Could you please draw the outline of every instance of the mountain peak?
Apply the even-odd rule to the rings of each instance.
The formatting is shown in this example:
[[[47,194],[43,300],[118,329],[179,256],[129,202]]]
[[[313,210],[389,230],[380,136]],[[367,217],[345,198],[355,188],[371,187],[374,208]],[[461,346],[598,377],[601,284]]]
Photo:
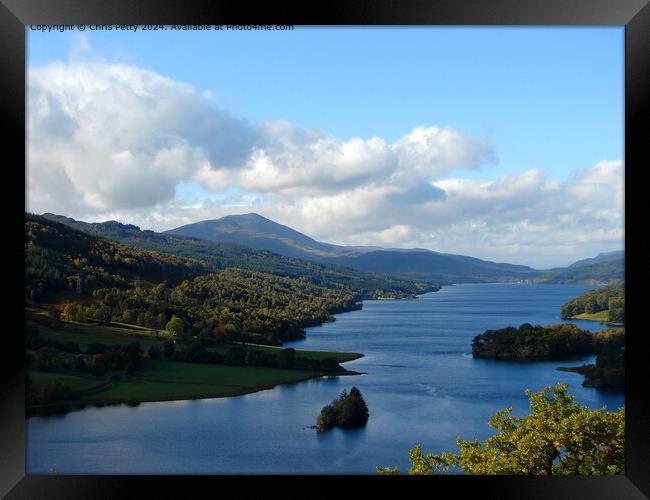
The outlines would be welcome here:
[[[48,212],[41,214],[41,218],[42,217],[46,219],[60,222],[76,223],[79,222],[70,217],[65,216],[52,213]]]
[[[139,232],[142,230],[137,226],[132,224],[128,224],[113,220],[102,222],[98,222],[90,223],[73,219],[73,218],[47,212],[40,216],[48,220],[64,224],[76,229],[84,229],[89,230],[93,234],[100,234],[104,232],[112,233],[128,231],[134,231]]]
[[[220,242],[242,244],[253,248],[272,251],[284,255],[300,258],[306,258],[318,256],[328,256],[336,254],[336,246],[319,242],[289,227],[276,222],[256,213],[227,215],[219,219],[208,220],[186,225],[165,232],[166,233],[179,236],[187,236]]]
[[[241,214],[233,214],[222,217],[225,218],[254,218],[268,220],[271,220],[261,215],[254,212],[249,212],[251,213]]]
[[[227,221],[231,222],[236,221],[259,222],[263,222],[277,224],[277,223],[257,213],[251,212],[252,213],[240,214],[234,214],[228,215],[216,220],[223,221]]]

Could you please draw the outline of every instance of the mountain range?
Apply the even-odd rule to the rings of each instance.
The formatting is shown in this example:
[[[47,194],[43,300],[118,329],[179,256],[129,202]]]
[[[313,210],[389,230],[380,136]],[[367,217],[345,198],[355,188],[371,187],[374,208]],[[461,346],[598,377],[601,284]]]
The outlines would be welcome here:
[[[468,282],[517,281],[555,283],[604,283],[623,279],[624,251],[603,253],[593,258],[580,260],[565,268],[538,270],[527,266],[493,262],[472,257],[439,252],[423,249],[401,249],[366,246],[346,246],[320,242],[291,228],[254,213],[226,216],[219,219],[202,221],[159,233],[114,221],[99,223],[89,223],[46,212],[43,217],[89,233],[113,239],[143,248],[201,259],[197,253],[209,258],[217,253],[223,261],[224,252],[234,260],[243,255],[262,264],[270,260],[275,264],[294,265],[299,262],[330,266],[330,269],[349,268],[368,273],[387,274],[400,279],[421,280],[443,284]],[[235,264],[226,262],[226,266]]]

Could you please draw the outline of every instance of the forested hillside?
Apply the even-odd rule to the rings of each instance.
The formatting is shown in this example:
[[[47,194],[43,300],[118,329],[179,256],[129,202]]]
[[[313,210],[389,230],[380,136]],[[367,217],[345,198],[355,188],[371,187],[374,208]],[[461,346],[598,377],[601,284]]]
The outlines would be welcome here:
[[[536,281],[540,283],[557,283],[561,284],[584,283],[593,283],[597,284],[608,283],[612,283],[624,279],[624,259],[619,259],[593,263],[588,265],[572,266],[565,268],[555,269],[547,271]]]
[[[41,217],[26,214],[25,223],[25,257],[26,299],[35,302],[47,300],[50,295],[67,291],[84,295],[99,288],[108,287],[128,288],[166,281],[168,285],[173,286],[184,280],[215,271],[215,267],[207,262],[172,256],[156,252],[140,250],[102,238],[95,237],[72,229],[62,224],[46,220]]]
[[[267,344],[279,344],[283,341],[304,336],[304,328],[332,320],[333,314],[360,308],[360,300],[375,295],[405,296],[436,287],[364,275],[359,272],[330,270],[314,265],[315,273],[308,273],[308,266],[300,277],[290,277],[231,267],[222,270],[210,262],[139,249],[85,233],[40,217],[27,215],[25,225],[26,281],[26,302],[56,304],[66,319],[79,322],[121,322],[162,330],[176,317],[174,336],[188,340],[195,336],[210,341],[225,342],[242,340]],[[298,260],[294,267],[295,274],[302,264]],[[256,259],[263,260],[259,253],[253,253]],[[374,283],[382,288],[367,288]]]
[[[394,297],[398,298],[411,297],[417,294],[438,290],[439,286],[430,282],[418,282],[397,279],[386,275],[365,272],[349,268],[303,260],[277,254],[267,250],[259,250],[237,244],[210,241],[193,237],[181,236],[147,230],[140,230],[137,226],[111,221],[100,223],[88,223],[53,214],[43,214],[48,220],[57,221],[84,232],[118,241],[129,246],[207,262],[216,269],[222,269],[234,267],[294,278],[308,279],[313,284],[325,286],[345,285],[355,292],[358,298]]]
[[[78,321],[117,321],[157,329],[164,329],[172,318],[176,318],[172,333],[176,338],[188,340],[195,336],[202,340],[213,342],[246,341],[267,344],[278,344],[282,341],[304,337],[304,327],[316,325],[333,319],[332,314],[359,308],[352,293],[343,287],[337,289],[321,287],[304,281],[238,269],[227,269],[185,281],[172,289],[161,284],[148,289],[136,288],[124,289],[114,288],[98,289],[93,292],[94,304],[67,306],[63,313],[66,319]]]
[[[604,313],[599,316],[591,319],[600,319],[612,323],[625,323],[625,288],[624,283],[619,283],[614,285],[586,292],[580,296],[564,304],[561,309],[561,317],[565,319],[575,317],[582,315],[587,315],[586,319],[590,319],[588,315],[596,315],[599,313]]]

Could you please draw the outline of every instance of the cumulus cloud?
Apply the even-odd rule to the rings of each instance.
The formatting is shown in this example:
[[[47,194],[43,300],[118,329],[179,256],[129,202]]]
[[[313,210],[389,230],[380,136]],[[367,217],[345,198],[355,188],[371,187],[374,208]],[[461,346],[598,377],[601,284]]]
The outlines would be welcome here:
[[[289,191],[297,189],[308,190],[312,192],[330,192],[356,186],[388,175],[396,168],[396,159],[383,139],[375,137],[366,140],[359,138],[352,138],[346,141],[340,141],[323,133],[302,131],[287,123],[269,124],[262,128],[263,134],[260,146],[256,149],[240,174],[241,185],[244,189],[263,191]]]
[[[416,171],[426,178],[435,178],[446,174],[451,170],[457,168],[476,169],[485,162],[496,162],[496,154],[491,145],[485,141],[462,134],[450,127],[417,126],[410,133],[398,139],[392,147],[398,159],[400,168],[409,172]]]
[[[163,77],[153,72],[126,65],[95,62],[75,62],[70,64],[56,63],[28,70],[28,167],[29,197],[39,200],[45,196],[66,208],[93,210],[145,207],[173,198],[176,184],[195,175],[212,187],[219,182],[205,168],[218,170],[240,164],[248,158],[256,136],[252,126],[212,107],[208,99],[194,91],[189,85]],[[66,179],[65,186],[73,188],[59,191],[39,180],[48,175]]]
[[[422,191],[433,195],[420,197],[404,195],[399,186],[368,186],[334,195],[306,199],[297,204],[282,204],[280,200],[271,213],[277,218],[320,239],[342,244],[395,246],[405,248],[418,247],[546,268],[568,264],[581,258],[602,252],[622,248],[624,238],[623,193],[624,164],[620,161],[600,163],[591,168],[577,171],[563,182],[546,180],[541,170],[533,169],[517,174],[504,175],[493,181],[453,178],[436,181]]]
[[[229,170],[225,168],[217,168],[219,169],[212,168],[209,162],[204,162],[193,174],[192,179],[198,181],[211,190],[217,192],[225,190],[232,185],[231,174]]]
[[[375,241],[385,245],[400,245],[405,241],[409,241],[414,237],[415,233],[414,229],[410,226],[406,224],[395,224],[381,231],[368,232],[360,236],[371,241]]]
[[[489,145],[447,127],[418,127],[391,145],[380,137],[337,139],[321,130],[306,130],[285,121],[256,124],[235,117],[215,107],[209,93],[201,92],[189,85],[131,65],[75,58],[69,63],[59,62],[28,70],[28,116],[30,201],[48,200],[67,210],[95,210],[143,208],[173,199],[175,185],[192,178],[215,192],[235,185],[246,191],[292,194],[307,193],[314,195],[337,193],[375,182],[414,186],[457,167],[476,168],[494,155]],[[47,177],[45,170],[62,179],[53,186],[38,181]],[[91,50],[82,36],[75,54]]]
[[[446,126],[416,126],[392,143],[380,137],[337,139],[323,130],[302,129],[285,120],[255,124],[216,108],[211,93],[132,65],[77,60],[67,63],[59,62],[28,70],[28,144],[27,209],[39,213],[50,211],[89,221],[115,219],[160,231],[200,220],[254,211],[324,241],[343,244],[421,247],[543,267],[621,247],[623,236],[623,162],[603,161],[589,169],[577,170],[566,181],[546,180],[542,170],[534,169],[489,180],[478,180],[451,174],[472,171],[497,161],[497,154],[489,143]],[[195,183],[197,193],[213,192],[214,196],[189,200],[175,198],[178,185],[191,187]],[[79,53],[89,50],[81,40]]]
[[[601,161],[586,173],[580,172],[574,175],[571,183],[570,194],[583,202],[588,203],[596,198],[610,200],[618,205],[622,206],[624,201],[623,170],[623,166],[621,161]]]
[[[429,226],[440,234],[439,243],[445,238],[448,248],[471,253],[472,246],[485,248],[484,255],[495,259],[515,258],[518,263],[532,263],[531,258],[526,262],[525,255],[535,255],[534,260],[539,267],[567,264],[581,256],[595,255],[600,252],[622,248],[624,236],[623,197],[624,166],[622,161],[600,162],[591,168],[577,171],[564,182],[546,181],[541,171],[533,170],[487,182],[465,179],[445,179],[435,184],[446,191],[445,203],[438,204],[435,210],[439,217]]]

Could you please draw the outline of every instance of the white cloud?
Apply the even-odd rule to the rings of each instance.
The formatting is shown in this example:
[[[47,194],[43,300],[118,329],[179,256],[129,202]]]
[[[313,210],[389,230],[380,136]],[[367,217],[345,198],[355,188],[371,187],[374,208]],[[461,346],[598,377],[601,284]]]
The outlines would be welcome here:
[[[449,127],[439,128],[434,126],[426,127],[420,126],[414,128],[410,133],[398,139],[392,147],[399,160],[400,169],[410,171],[414,170],[426,178],[435,178],[447,174],[450,170],[458,168],[477,169],[483,162],[496,162],[496,154],[491,146],[487,142],[464,135]]]
[[[457,167],[477,168],[481,162],[492,157],[491,147],[450,128],[418,127],[391,145],[379,137],[363,138],[355,137],[341,141],[320,130],[305,130],[283,121],[254,125],[215,108],[210,92],[199,92],[189,85],[131,65],[78,60],[66,64],[59,62],[28,70],[29,164],[32,188],[29,194],[33,200],[58,200],[62,208],[95,209],[147,207],[173,199],[174,187],[181,181],[195,179],[216,192],[233,185],[245,190],[288,194],[307,193],[313,195],[337,193],[371,183],[389,183],[412,187]],[[67,179],[66,190],[49,192],[51,187],[39,184],[46,168]],[[76,52],[85,52],[91,49],[83,37],[78,40]],[[38,190],[47,189],[48,196]]]
[[[611,200],[619,205],[623,206],[624,191],[623,180],[624,182],[623,167],[622,161],[603,161],[598,163],[586,173],[577,173],[572,180],[569,191],[571,195],[582,201],[588,203],[595,198],[606,199]]]
[[[36,201],[45,197],[63,208],[94,209],[149,207],[158,202],[173,199],[175,184],[196,174],[211,186],[217,181],[205,172],[206,165],[217,170],[240,164],[248,157],[255,137],[254,128],[212,107],[206,98],[195,92],[190,86],[132,66],[94,62],[69,63],[55,63],[28,71],[28,89],[29,197]],[[39,180],[46,176],[45,169],[49,174],[66,179],[65,190],[58,191]]]
[[[205,161],[195,172],[191,178],[203,184],[211,190],[217,192],[225,190],[232,184],[230,172],[228,169],[224,168],[215,169],[210,166],[209,162]]]
[[[396,224],[382,231],[370,232],[360,235],[361,240],[362,239],[378,242],[385,245],[397,245],[402,246],[404,242],[408,242],[412,240],[415,234],[415,232],[412,227],[406,224]]]
[[[329,137],[325,137],[311,142],[288,144],[286,149],[278,150],[277,145],[270,151],[259,149],[255,151],[240,175],[240,182],[243,189],[261,191],[280,191],[296,189],[319,193],[337,191],[377,179],[381,179],[390,173],[394,165],[392,157],[384,141],[378,138],[366,140],[355,138],[345,142],[339,142]]]

